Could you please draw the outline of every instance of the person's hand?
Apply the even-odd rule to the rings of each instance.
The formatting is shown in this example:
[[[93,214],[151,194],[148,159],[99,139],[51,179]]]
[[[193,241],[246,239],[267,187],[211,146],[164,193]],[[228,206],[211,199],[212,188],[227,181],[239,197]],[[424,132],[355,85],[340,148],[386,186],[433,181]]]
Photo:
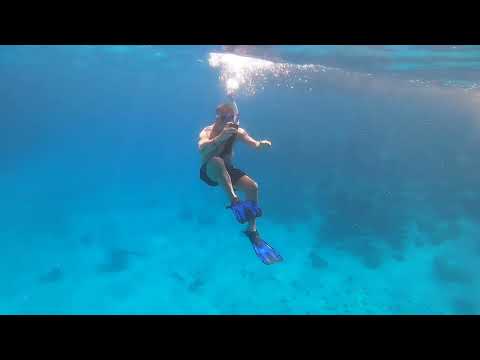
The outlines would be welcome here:
[[[266,140],[263,140],[259,142],[259,149],[270,148],[272,146],[270,141]]]
[[[218,135],[219,141],[223,142],[224,141],[231,137],[231,136],[236,134],[238,130],[234,127],[225,127],[219,135],[219,137]]]

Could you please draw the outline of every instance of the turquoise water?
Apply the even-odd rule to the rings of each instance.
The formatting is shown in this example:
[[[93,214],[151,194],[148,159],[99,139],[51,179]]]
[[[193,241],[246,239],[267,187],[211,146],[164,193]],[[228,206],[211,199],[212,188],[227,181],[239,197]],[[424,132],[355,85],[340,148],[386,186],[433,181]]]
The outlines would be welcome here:
[[[480,283],[476,275],[480,259],[480,205],[478,154],[480,147],[480,46],[0,46],[0,198],[0,314],[480,314]],[[232,77],[240,81],[236,99],[241,115],[241,124],[254,138],[271,140],[272,148],[262,153],[238,144],[234,162],[258,182],[264,215],[257,223],[262,236],[283,255],[285,262],[267,267],[260,262],[230,211],[224,193],[199,181],[198,132],[214,120],[216,106],[225,99],[225,82]],[[225,62],[212,63],[212,56],[217,56]]]

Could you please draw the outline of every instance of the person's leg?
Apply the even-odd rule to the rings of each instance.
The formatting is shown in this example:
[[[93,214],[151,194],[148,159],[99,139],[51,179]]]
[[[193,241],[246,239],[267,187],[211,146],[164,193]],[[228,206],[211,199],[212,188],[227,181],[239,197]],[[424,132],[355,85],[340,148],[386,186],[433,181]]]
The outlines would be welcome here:
[[[212,180],[218,183],[222,186],[228,197],[231,203],[232,202],[239,199],[234,190],[231,178],[227,170],[223,159],[219,157],[214,157],[208,161],[206,168],[206,172],[208,177]]]
[[[245,193],[247,200],[251,200],[258,203],[258,184],[252,179],[248,175],[244,175],[235,183],[235,187],[241,191]],[[249,220],[249,224],[247,230],[250,231],[256,231],[256,218],[252,218],[254,219]]]
[[[256,228],[256,220],[254,217],[249,223],[248,227],[244,233],[247,235],[253,246],[256,254],[261,260],[265,264],[269,265],[283,261],[282,256],[273,248],[261,238],[259,233]],[[235,188],[245,193],[247,199],[252,201],[258,203],[258,186],[256,182],[239,169],[231,169],[231,177]]]

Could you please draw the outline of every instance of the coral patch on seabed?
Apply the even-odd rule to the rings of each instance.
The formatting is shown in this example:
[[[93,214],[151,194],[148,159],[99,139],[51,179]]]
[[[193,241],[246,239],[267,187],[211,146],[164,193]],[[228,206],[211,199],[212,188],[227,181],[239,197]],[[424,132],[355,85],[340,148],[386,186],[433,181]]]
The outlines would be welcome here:
[[[463,267],[457,260],[451,259],[445,256],[436,255],[433,261],[433,270],[436,277],[441,281],[447,283],[451,283],[468,284],[473,281],[473,274]]]
[[[459,298],[455,298],[452,303],[455,313],[462,315],[471,315],[480,313],[478,308],[473,301],[465,299]]]
[[[181,282],[179,283],[183,283],[185,282],[185,278],[180,274],[177,272],[173,272],[172,274],[171,272],[171,277],[176,281]]]
[[[101,264],[97,267],[97,271],[101,273],[109,273],[122,272],[128,270],[130,263],[130,258],[132,255],[136,256],[140,256],[141,254],[132,251],[121,249],[114,249],[109,251],[105,263]]]
[[[58,265],[56,266],[55,266],[49,271],[43,275],[42,274],[39,278],[39,282],[44,284],[49,283],[54,283],[58,282],[63,279],[64,275],[64,272],[62,268]]]
[[[318,269],[323,269],[328,267],[328,262],[322,258],[314,252],[311,252],[310,255],[311,264],[313,268]]]
[[[372,269],[372,270],[377,269],[381,266],[383,262],[383,258],[381,252],[378,250],[373,248],[366,252],[362,255],[362,259],[363,263],[367,268]]]
[[[188,288],[190,292],[196,293],[204,287],[205,283],[206,283],[204,279],[200,278],[196,278],[189,284]]]

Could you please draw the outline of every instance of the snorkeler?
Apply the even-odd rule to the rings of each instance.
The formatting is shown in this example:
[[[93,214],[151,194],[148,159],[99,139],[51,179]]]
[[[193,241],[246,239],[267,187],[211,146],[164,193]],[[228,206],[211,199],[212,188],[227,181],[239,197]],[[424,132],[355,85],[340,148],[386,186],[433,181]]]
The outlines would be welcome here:
[[[267,140],[258,141],[252,138],[244,129],[239,127],[238,114],[238,109],[231,96],[232,102],[219,105],[216,110],[216,118],[214,123],[204,128],[200,133],[198,145],[202,160],[202,165],[200,171],[200,178],[207,184],[211,186],[222,186],[231,203],[227,208],[231,209],[236,218],[241,224],[248,222],[248,227],[243,233],[249,238],[258,257],[267,265],[282,261],[282,257],[271,246],[261,239],[256,227],[256,218],[262,216],[262,211],[258,205],[258,184],[243,171],[234,167],[232,160],[234,145],[238,139],[254,149],[263,150],[271,147],[271,142]],[[238,189],[246,194],[246,200],[242,202],[236,193]]]

